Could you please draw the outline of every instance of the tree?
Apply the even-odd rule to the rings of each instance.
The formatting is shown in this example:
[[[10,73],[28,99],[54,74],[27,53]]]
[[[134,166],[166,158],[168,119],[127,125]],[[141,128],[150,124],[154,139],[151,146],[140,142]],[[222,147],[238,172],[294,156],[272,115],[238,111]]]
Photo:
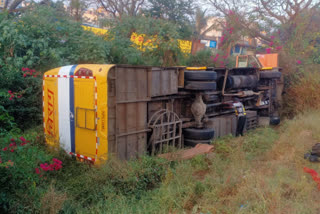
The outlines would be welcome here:
[[[9,12],[10,13],[14,12],[15,11],[16,11],[19,6],[20,5],[24,2],[26,1],[24,0],[5,0],[4,9],[4,10]],[[20,9],[21,11],[21,8]]]
[[[149,0],[147,5],[143,12],[145,15],[150,16],[154,18],[167,20],[177,25],[179,34],[180,34],[181,38],[189,38],[192,34],[192,30],[191,19],[194,12],[194,0]]]
[[[7,13],[12,13],[23,12],[27,10],[36,5],[45,5],[53,7],[57,9],[61,9],[61,5],[64,3],[61,1],[55,1],[47,0],[37,1],[37,3],[33,2],[35,1],[25,0],[4,0],[5,3],[4,6],[3,10],[9,12]]]
[[[113,17],[114,18],[119,19],[121,20],[123,16],[136,16],[139,12],[143,5],[145,4],[145,0],[96,0],[96,2],[104,8],[106,12],[110,13]]]
[[[197,6],[195,13],[194,19],[194,23],[193,30],[194,28],[193,37],[196,39],[202,39],[203,35],[204,35],[209,31],[216,28],[218,27],[215,25],[208,26],[208,22],[211,17],[207,15],[206,14],[207,10],[202,10],[198,7]]]
[[[87,8],[88,7],[88,3],[85,2],[87,1],[81,0],[70,0],[69,5],[69,11],[71,16],[78,22],[82,20],[82,16],[84,12]]]
[[[190,21],[190,17],[193,13],[193,0],[149,0],[148,3],[148,8],[144,11],[152,17],[164,19],[177,23],[186,22],[186,21]]]
[[[226,0],[222,1],[218,0],[208,0],[209,3],[225,17],[237,16],[238,24],[251,35],[266,41],[271,42],[271,38],[263,33],[261,32],[267,32],[272,33],[275,29],[281,25],[286,30],[285,34],[290,35],[291,33],[301,21],[301,15],[309,16],[309,18],[315,14],[316,10],[320,5],[320,1],[306,0],[240,0],[236,1],[232,0]]]

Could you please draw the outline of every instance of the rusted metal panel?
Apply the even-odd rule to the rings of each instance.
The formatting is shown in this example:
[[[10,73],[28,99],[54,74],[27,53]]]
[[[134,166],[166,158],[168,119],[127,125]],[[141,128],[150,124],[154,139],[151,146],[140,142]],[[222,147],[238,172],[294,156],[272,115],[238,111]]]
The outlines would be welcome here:
[[[116,119],[117,121],[116,112],[116,83],[115,72],[115,68],[112,68],[109,72],[107,80],[108,82],[108,117],[107,115],[108,121],[108,153],[111,154],[115,155],[117,153],[116,136]]]
[[[178,77],[179,73],[177,69],[171,68],[152,68],[150,73],[148,74],[151,75],[151,97],[164,96],[168,95],[177,94],[178,92]]]
[[[149,102],[148,105],[148,118],[151,118],[153,114],[160,110],[165,108],[165,101],[152,101],[154,102]]]
[[[109,125],[109,152],[114,153],[121,159],[129,159],[145,153],[147,149],[147,133],[151,131],[148,127],[147,123],[152,114],[161,109],[173,110],[174,99],[168,99],[151,102],[151,97],[157,97],[170,95],[178,93],[178,77],[179,71],[175,68],[157,68],[134,66],[118,66],[109,72],[108,81],[109,101],[108,105],[110,114],[108,115]]]
[[[140,100],[147,100],[148,96],[148,91],[147,93],[148,85],[148,72],[147,74],[148,69],[146,68],[134,67],[117,67],[116,70],[116,90],[117,102],[127,101],[125,102],[131,101],[136,102]]]
[[[224,136],[230,134],[235,135],[236,131],[237,121],[237,119],[235,115],[224,115],[226,116],[221,116],[212,118],[207,122],[206,127],[211,128],[212,128],[215,130],[215,134],[214,138],[216,138]]]
[[[185,67],[181,68],[177,68],[178,72],[179,72],[178,77],[178,87],[180,88],[184,88],[184,81],[185,83],[184,79],[184,75]]]
[[[127,160],[138,156],[146,152],[147,132],[150,131],[147,127],[147,102],[150,101],[149,73],[150,69],[149,67],[121,66],[117,66],[115,69],[109,72],[108,81],[109,89],[108,87],[109,95],[108,102],[109,112],[108,119],[109,131],[108,136],[109,148],[109,152],[117,154],[119,159]]]

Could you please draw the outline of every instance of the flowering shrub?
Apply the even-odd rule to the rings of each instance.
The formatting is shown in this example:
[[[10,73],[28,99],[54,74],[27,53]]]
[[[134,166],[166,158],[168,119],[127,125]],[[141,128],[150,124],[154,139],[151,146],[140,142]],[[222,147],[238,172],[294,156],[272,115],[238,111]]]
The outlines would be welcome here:
[[[8,92],[10,96],[9,100],[13,100],[13,98],[18,98],[18,99],[22,97],[22,92],[18,93],[19,92],[12,92],[10,89]]]
[[[55,169],[61,169],[62,165],[57,159],[52,159],[52,156],[46,152],[44,146],[43,149],[37,141],[36,134],[38,133],[33,133],[21,136],[0,138],[0,187],[1,191],[0,198],[0,205],[4,210],[6,212],[18,212],[9,208],[14,204],[15,209],[26,212],[31,212],[24,207],[30,207],[28,209],[34,209],[40,206],[38,201],[41,196],[41,188],[45,188],[42,186],[47,184],[45,180],[37,175],[34,171],[35,167],[39,166],[40,162],[47,162],[51,160],[55,160],[54,165]],[[35,200],[34,205],[31,206],[27,205],[30,199]],[[28,195],[29,198],[24,197]]]
[[[53,163],[49,164],[48,163],[40,164],[40,167],[44,172],[49,171],[55,171],[53,170],[57,171],[62,168],[62,161],[59,160],[55,158],[52,159]],[[40,175],[42,178],[43,174],[41,174],[41,172],[39,168],[35,168],[35,173]]]
[[[35,69],[25,68],[23,66],[22,71],[24,72],[23,77],[28,77],[26,76],[35,77],[41,76],[41,72],[36,72]]]

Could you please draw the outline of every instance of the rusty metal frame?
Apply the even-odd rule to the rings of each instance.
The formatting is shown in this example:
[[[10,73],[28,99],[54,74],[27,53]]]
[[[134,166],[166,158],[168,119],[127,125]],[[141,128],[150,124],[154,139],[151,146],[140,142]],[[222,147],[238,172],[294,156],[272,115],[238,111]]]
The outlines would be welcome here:
[[[175,112],[170,111],[165,109],[162,109],[153,114],[148,123],[148,127],[152,129],[153,132],[148,144],[151,146],[151,151],[152,155],[154,155],[156,150],[156,145],[159,145],[159,152],[162,153],[163,151],[163,144],[167,144],[166,145],[168,151],[169,145],[171,142],[173,146],[176,146],[176,141],[178,141],[178,148],[182,148],[182,121]]]

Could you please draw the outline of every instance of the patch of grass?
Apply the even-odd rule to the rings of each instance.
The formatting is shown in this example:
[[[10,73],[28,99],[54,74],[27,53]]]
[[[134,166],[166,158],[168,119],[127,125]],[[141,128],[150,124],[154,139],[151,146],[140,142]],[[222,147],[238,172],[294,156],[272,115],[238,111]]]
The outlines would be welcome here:
[[[59,210],[63,213],[211,213],[320,213],[320,203],[319,192],[315,183],[310,176],[302,170],[306,166],[320,172],[320,165],[310,163],[303,159],[303,155],[312,145],[320,140],[320,111],[304,113],[292,120],[284,121],[282,125],[276,129],[270,128],[261,128],[248,132],[245,136],[236,138],[229,136],[214,140],[215,152],[209,155],[196,157],[190,160],[170,162],[159,158],[146,156],[139,159],[127,162],[122,162],[112,159],[100,168],[93,167],[77,162],[62,154],[49,153],[50,157],[57,155],[63,162],[63,167],[59,175],[49,176],[47,181],[40,188],[36,188],[37,197],[26,198],[22,205],[25,211],[28,204],[33,206],[27,210],[35,212],[55,212]],[[33,144],[37,148],[42,148],[41,144]],[[19,195],[19,190],[12,194]]]
[[[320,109],[320,94],[318,90],[320,86],[320,74],[316,68],[312,67],[306,70],[309,72],[304,72],[297,78],[293,78],[290,83],[291,83],[285,94],[284,98],[284,102],[283,114],[290,116],[298,114],[296,113],[301,113],[307,110],[312,109]]]

